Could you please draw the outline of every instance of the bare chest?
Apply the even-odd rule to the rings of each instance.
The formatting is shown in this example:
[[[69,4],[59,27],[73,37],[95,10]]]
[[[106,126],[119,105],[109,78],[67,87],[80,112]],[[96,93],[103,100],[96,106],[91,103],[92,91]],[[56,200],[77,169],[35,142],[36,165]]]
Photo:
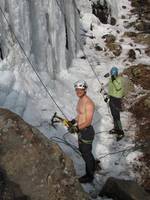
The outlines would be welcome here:
[[[83,115],[84,114],[86,109],[86,105],[85,102],[81,101],[79,101],[77,105],[77,109],[76,107],[77,112],[79,115]]]

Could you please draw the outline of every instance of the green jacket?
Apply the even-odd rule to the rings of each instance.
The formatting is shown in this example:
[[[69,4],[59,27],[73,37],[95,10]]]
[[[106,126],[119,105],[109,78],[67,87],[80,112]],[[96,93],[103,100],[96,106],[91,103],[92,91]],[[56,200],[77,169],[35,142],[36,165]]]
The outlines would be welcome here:
[[[123,78],[121,76],[117,76],[119,77],[115,77],[117,78],[112,82],[111,78],[109,81],[108,90],[108,95],[114,97],[118,98],[122,98],[124,95],[124,89]]]

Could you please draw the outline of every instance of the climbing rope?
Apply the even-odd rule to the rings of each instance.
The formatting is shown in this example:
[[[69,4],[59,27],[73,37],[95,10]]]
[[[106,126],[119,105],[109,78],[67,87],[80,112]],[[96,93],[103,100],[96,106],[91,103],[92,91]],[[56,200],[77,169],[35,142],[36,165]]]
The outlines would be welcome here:
[[[81,154],[78,148],[74,145],[68,142],[66,138],[64,137],[71,133],[67,132],[63,135],[63,139],[59,137],[54,136],[49,138],[50,140],[56,142],[57,143],[61,143],[66,145],[73,149],[74,152],[81,156]]]

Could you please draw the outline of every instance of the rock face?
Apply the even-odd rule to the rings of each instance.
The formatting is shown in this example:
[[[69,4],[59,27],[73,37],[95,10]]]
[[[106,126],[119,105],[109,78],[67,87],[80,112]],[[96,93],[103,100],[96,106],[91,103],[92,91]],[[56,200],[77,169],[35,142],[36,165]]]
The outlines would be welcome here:
[[[129,111],[134,114],[133,115],[136,120],[137,128],[136,137],[136,144],[138,144],[142,145],[141,152],[142,150],[143,155],[139,156],[137,160],[139,161],[133,165],[134,170],[140,174],[140,177],[137,177],[137,179],[138,183],[144,187],[144,189],[150,192],[150,140],[150,136],[149,132],[150,128],[150,94],[149,90],[150,82],[150,65],[138,64],[139,65],[134,65],[129,68],[124,70],[124,72],[129,78],[133,83],[141,87],[141,88],[138,94],[137,91],[133,92],[131,96],[128,99]]]
[[[87,195],[83,191],[77,179],[76,179],[72,161],[67,157],[63,153],[57,145],[51,142],[45,137],[36,129],[32,127],[23,121],[20,117],[13,113],[9,111],[4,109],[0,109],[0,169],[2,169],[0,175],[0,185],[2,185],[4,189],[0,190],[1,194],[1,197],[3,197],[4,193],[7,194],[7,190],[5,190],[5,179],[9,180],[14,183],[17,187],[20,195],[20,199],[45,200],[59,200],[57,199],[66,200],[70,199],[75,200],[84,200],[88,199]],[[14,193],[14,187],[11,187],[12,184],[9,184],[9,187],[13,194],[13,195],[18,194],[18,192]],[[17,195],[10,198],[5,198],[6,200],[10,199],[12,200],[17,199]]]
[[[117,56],[116,57],[120,55],[122,52],[122,48],[120,44],[116,42],[116,37],[114,35],[110,34],[105,34],[107,35],[103,35],[102,38],[102,39],[106,39],[104,40],[106,44],[106,46],[109,50],[110,51],[115,55],[113,56]]]
[[[129,60],[135,60],[136,58],[136,54],[134,50],[132,49],[130,49],[128,53]]]
[[[15,184],[14,182],[10,181],[6,175],[5,171],[1,168],[0,169],[0,199],[3,200],[30,200],[30,198],[23,194],[19,186],[20,185]]]
[[[119,57],[122,52],[122,48],[120,44],[118,43],[107,43],[107,45],[106,45],[110,52],[111,51],[114,55],[115,56],[117,57],[118,55]]]
[[[138,64],[139,65],[134,65],[129,68],[125,70],[124,69],[124,74],[128,75],[133,82],[133,83],[137,85],[141,85],[142,88],[146,90],[149,90],[150,80],[149,78],[150,74],[150,65]]]
[[[101,196],[105,195],[116,200],[149,200],[150,198],[150,196],[139,186],[134,182],[133,181],[121,180],[110,177],[107,181],[102,190],[100,193],[100,197]]]

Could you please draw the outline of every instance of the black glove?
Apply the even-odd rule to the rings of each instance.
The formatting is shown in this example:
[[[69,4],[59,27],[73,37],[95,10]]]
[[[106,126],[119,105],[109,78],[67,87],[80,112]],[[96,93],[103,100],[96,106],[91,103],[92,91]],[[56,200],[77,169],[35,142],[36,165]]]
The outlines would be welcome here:
[[[72,119],[72,120],[68,122],[72,125],[76,124],[76,119]]]
[[[68,127],[68,131],[71,133],[78,133],[79,131],[79,130],[78,126],[73,125]]]
[[[111,76],[112,83],[116,78],[115,77],[115,76]]]
[[[107,103],[109,99],[107,96],[105,99],[104,97],[104,101]]]

